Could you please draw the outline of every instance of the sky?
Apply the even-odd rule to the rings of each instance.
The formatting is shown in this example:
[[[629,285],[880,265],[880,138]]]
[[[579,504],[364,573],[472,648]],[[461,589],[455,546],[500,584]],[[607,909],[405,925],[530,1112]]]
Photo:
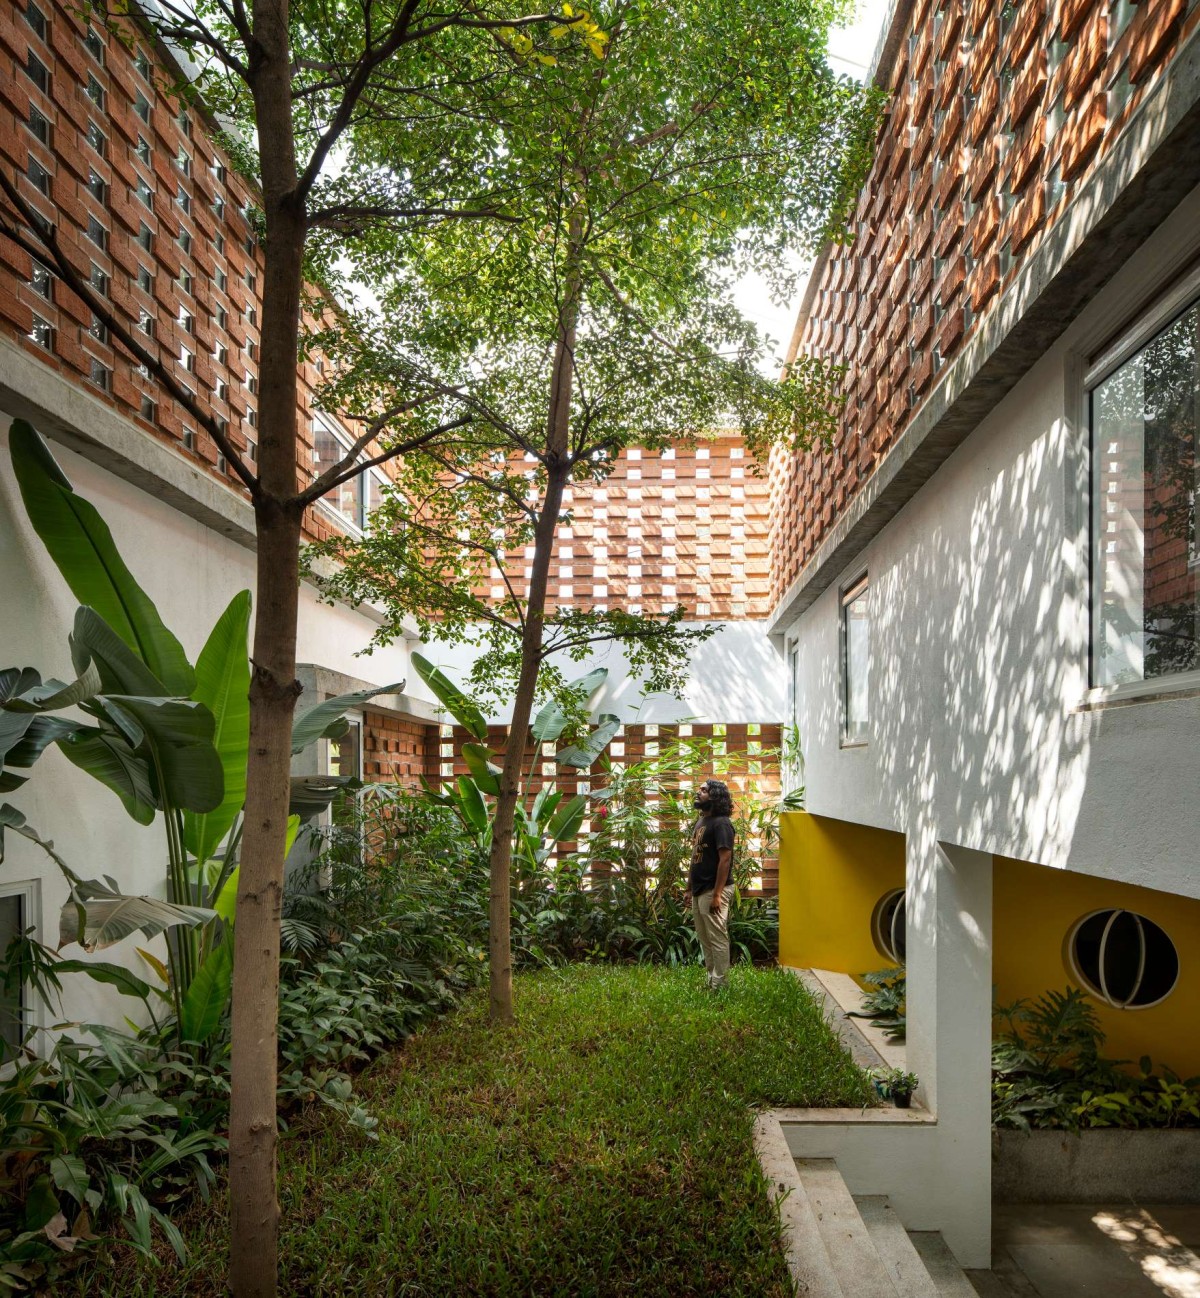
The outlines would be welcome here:
[[[889,7],[889,0],[858,0],[851,23],[830,33],[827,58],[835,71],[865,80]],[[757,276],[746,276],[735,286],[734,297],[738,307],[775,341],[777,351],[781,358],[790,340],[803,290],[803,281],[795,298],[782,306],[772,302],[764,284]],[[772,373],[777,372],[777,367],[772,363],[765,368]]]

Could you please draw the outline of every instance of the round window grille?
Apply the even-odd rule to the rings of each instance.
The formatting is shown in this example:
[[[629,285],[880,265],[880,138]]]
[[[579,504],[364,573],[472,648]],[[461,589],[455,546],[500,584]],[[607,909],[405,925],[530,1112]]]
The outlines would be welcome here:
[[[1069,936],[1068,949],[1073,971],[1087,990],[1115,1008],[1144,1008],[1158,1003],[1172,991],[1179,974],[1178,953],[1169,936],[1154,922],[1131,911],[1111,909],[1093,913],[1079,920]]]
[[[904,964],[906,955],[906,922],[905,893],[903,889],[896,889],[884,894],[876,904],[872,917],[872,937],[877,950],[886,958],[896,964]]]

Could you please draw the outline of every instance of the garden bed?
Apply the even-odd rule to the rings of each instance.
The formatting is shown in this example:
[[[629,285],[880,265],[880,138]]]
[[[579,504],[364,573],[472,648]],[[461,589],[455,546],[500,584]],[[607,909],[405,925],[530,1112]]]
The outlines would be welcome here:
[[[379,1120],[379,1141],[367,1142],[324,1114],[283,1141],[281,1152],[282,1292],[299,1296],[357,1292],[423,1295],[522,1294],[786,1295],[791,1291],[775,1220],[752,1148],[753,1106],[861,1105],[868,1100],[868,1085],[837,1042],[807,990],[788,973],[739,966],[724,994],[706,992],[702,969],[572,967],[517,977],[517,1029],[496,1029],[486,1021],[484,996],[375,1063],[362,1080],[362,1096]],[[190,1260],[182,1267],[167,1257],[158,1269],[129,1254],[85,1280],[86,1292],[164,1297],[221,1293],[226,1225],[221,1201],[193,1207],[183,1222]]]

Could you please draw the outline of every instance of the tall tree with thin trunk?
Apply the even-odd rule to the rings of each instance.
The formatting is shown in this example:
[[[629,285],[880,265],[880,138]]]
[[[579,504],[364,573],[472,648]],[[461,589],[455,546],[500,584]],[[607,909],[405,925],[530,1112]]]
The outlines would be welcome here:
[[[570,34],[577,20],[566,14],[527,14],[502,0],[156,0],[143,9],[97,0],[85,8],[124,38],[156,37],[191,58],[192,70],[169,89],[186,100],[199,100],[229,124],[228,149],[257,188],[263,250],[258,457],[246,462],[207,403],[190,390],[178,364],[89,282],[86,266],[28,202],[22,182],[0,174],[0,234],[45,263],[106,327],[115,343],[211,437],[254,504],[257,564],[249,759],[235,937],[232,1098],[230,1126],[231,1285],[238,1298],[275,1294],[277,1285],[276,1092],[279,943],[293,711],[300,690],[295,672],[301,527],[304,509],[369,465],[444,442],[471,422],[470,412],[450,409],[441,386],[411,383],[391,406],[376,401],[342,415],[357,422],[358,437],[348,454],[313,481],[298,473],[298,357],[308,276],[331,282],[347,245],[396,246],[403,231],[467,219],[511,219],[512,168],[480,112],[513,94],[513,41],[533,54],[550,18]],[[565,43],[582,58],[591,58],[584,34]]]
[[[441,386],[473,421],[452,455],[440,456],[441,477],[406,471],[389,519],[361,544],[331,546],[344,566],[330,590],[384,601],[395,615],[383,635],[398,634],[401,615],[425,612],[430,633],[461,636],[472,616],[463,586],[484,577],[471,557],[503,570],[528,565],[525,582],[499,602],[500,619],[484,614],[492,644],[475,676],[501,683],[513,706],[491,845],[491,1013],[500,1023],[513,1021],[509,927],[512,833],[531,713],[548,649],[572,617],[547,609],[548,578],[568,484],[604,478],[623,446],[659,447],[724,427],[736,427],[759,453],[779,441],[801,447],[832,430],[840,376],[815,360],[801,360],[781,383],[761,375],[765,343],[731,304],[730,285],[746,269],[760,271],[780,294],[794,290],[784,253],[804,253],[843,231],[873,144],[879,105],[874,93],[830,73],[823,54],[832,7],[807,0],[785,0],[768,15],[737,0],[663,4],[616,0],[582,16],[579,32],[552,28],[550,42],[583,35],[595,61],[555,60],[517,31],[498,35],[520,73],[520,93],[492,99],[481,113],[502,140],[501,151],[521,183],[509,210],[523,219],[505,228],[460,225],[412,232],[403,276],[390,273],[386,255],[364,256],[385,303],[375,342],[346,380],[384,389],[417,373]]]

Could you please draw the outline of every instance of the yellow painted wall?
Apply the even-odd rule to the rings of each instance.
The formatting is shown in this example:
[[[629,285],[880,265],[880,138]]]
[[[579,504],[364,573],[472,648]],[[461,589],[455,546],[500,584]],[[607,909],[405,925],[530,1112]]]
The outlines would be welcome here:
[[[871,918],[877,902],[888,891],[905,886],[905,839],[901,834],[800,812],[785,812],[781,817],[779,894],[780,914],[780,962],[788,966],[821,968],[855,975],[887,966],[889,962],[876,949],[871,937]]]
[[[1020,997],[1033,999],[1049,989],[1061,989],[1076,982],[1070,973],[1065,944],[1070,930],[1082,916],[1099,909],[1119,908],[1134,911],[1159,925],[1173,941],[1181,964],[1176,988],[1157,1006],[1133,1010],[1114,1010],[1096,998],[1093,1002],[1107,1037],[1103,1052],[1109,1057],[1137,1060],[1145,1053],[1184,1076],[1200,1075],[1200,901],[1167,893],[996,856],[994,864],[993,969],[997,1002],[1006,1004]]]
[[[1110,908],[1131,909],[1158,924],[1170,936],[1180,957],[1177,987],[1160,1005],[1140,1010],[1117,1010],[1093,1001],[1107,1036],[1105,1054],[1135,1060],[1146,1054],[1184,1076],[1200,1075],[1200,901],[997,856],[994,863],[993,972],[997,1002],[1006,1004],[1073,983],[1064,944],[1075,922],[1092,911]],[[904,835],[794,811],[781,816],[780,871],[780,962],[793,967],[814,967],[857,975],[887,965],[871,939],[871,916],[880,897],[905,883]]]

